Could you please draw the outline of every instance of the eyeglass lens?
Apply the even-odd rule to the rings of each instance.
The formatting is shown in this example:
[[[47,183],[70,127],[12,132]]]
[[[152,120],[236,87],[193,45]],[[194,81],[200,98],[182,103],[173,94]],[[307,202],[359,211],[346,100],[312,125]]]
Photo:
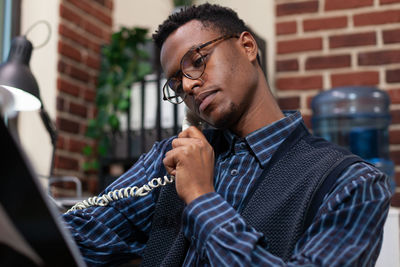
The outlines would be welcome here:
[[[204,57],[201,53],[196,50],[189,50],[184,56],[181,61],[181,68],[183,75],[190,79],[195,79],[199,78],[203,74],[205,67]],[[184,101],[185,95],[182,85],[182,79],[174,77],[170,79],[165,86],[164,89],[165,94],[168,100],[174,103],[180,103]]]

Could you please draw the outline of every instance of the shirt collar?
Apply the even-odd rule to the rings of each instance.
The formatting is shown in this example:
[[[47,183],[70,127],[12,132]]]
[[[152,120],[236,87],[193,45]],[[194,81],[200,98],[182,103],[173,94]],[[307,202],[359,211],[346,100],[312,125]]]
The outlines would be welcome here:
[[[303,120],[301,115],[299,111],[284,111],[285,117],[273,123],[263,127],[251,133],[244,138],[244,141],[250,149],[260,163],[262,167],[265,167],[278,147]],[[233,151],[235,144],[240,138],[228,130],[224,131],[224,135],[226,139],[229,144],[230,150],[229,148],[228,153]]]

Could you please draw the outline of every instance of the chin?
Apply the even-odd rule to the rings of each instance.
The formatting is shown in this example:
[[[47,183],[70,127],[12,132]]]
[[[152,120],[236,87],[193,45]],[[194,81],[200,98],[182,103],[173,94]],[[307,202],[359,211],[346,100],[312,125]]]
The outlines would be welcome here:
[[[231,126],[235,124],[237,120],[236,117],[237,112],[236,112],[238,109],[236,105],[232,103],[230,103],[229,108],[226,110],[218,110],[218,114],[215,114],[215,116],[207,116],[207,118],[201,118],[211,126],[218,129],[226,129],[231,128]]]

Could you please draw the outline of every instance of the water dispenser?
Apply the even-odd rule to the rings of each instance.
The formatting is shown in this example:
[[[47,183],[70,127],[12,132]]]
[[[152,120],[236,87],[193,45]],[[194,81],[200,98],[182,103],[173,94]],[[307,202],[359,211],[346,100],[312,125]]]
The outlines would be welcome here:
[[[347,148],[353,153],[358,155],[384,172],[391,178],[393,191],[395,187],[394,180],[394,165],[389,156],[389,133],[390,115],[389,111],[390,99],[387,93],[374,87],[353,86],[351,87],[338,87],[321,93],[314,97],[312,101],[312,108],[313,112],[312,121],[312,126],[314,134],[332,142]]]

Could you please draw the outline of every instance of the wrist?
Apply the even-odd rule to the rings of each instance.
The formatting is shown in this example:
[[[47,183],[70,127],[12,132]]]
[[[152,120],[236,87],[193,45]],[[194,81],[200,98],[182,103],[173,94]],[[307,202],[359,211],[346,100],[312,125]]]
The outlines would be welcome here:
[[[195,190],[191,192],[184,198],[184,202],[188,205],[193,201],[198,198],[204,195],[209,193],[213,193],[215,192],[214,188],[210,188],[212,189],[203,190],[199,191],[200,190]]]

